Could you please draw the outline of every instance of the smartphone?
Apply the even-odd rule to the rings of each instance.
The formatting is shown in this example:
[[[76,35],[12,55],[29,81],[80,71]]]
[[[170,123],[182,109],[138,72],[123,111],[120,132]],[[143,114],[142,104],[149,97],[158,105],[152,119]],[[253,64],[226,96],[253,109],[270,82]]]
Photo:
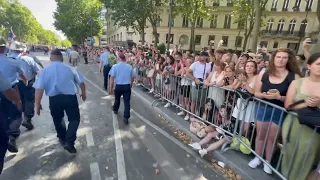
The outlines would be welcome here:
[[[277,93],[279,91],[276,89],[269,89],[268,92],[271,93]]]

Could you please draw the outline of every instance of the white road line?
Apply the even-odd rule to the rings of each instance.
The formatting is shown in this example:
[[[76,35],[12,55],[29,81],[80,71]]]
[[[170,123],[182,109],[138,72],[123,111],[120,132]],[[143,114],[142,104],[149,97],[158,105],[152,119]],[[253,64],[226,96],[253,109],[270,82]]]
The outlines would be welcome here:
[[[100,172],[99,168],[99,164],[96,162],[90,164],[91,179],[92,180],[101,180]]]
[[[122,144],[120,131],[119,128],[117,116],[112,112],[113,122],[114,135],[116,148],[117,166],[118,180],[127,180],[126,169],[124,157],[123,148]],[[85,77],[84,77],[86,80],[87,81],[94,86],[103,93],[107,95],[109,94],[105,92],[105,91],[93,82],[87,78]],[[113,100],[112,103],[113,105]]]
[[[88,132],[90,133],[86,134],[87,147],[90,147],[94,146],[94,142],[92,132]]]
[[[114,135],[115,142],[116,148],[117,167],[118,179],[119,180],[127,180],[126,172],[125,161],[124,156],[122,143],[121,138],[121,134],[119,129],[118,120],[117,116],[112,112],[113,121]],[[112,104],[114,103],[112,100]]]

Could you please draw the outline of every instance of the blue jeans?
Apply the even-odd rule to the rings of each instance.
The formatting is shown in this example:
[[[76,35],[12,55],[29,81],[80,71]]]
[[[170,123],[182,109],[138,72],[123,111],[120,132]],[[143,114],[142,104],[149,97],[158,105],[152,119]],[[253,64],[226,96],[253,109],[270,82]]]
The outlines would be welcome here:
[[[131,90],[131,85],[129,84],[127,85],[116,85],[114,93],[115,97],[114,106],[113,104],[113,109],[114,111],[118,111],[120,106],[121,97],[123,94],[124,108],[124,119],[128,120],[130,117],[130,108]]]

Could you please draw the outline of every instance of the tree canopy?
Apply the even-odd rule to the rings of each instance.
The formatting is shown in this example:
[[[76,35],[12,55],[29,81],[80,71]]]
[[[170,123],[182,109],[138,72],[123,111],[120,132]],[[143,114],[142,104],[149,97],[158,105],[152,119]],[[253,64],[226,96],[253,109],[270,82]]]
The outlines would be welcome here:
[[[15,34],[17,39],[24,42],[45,44],[52,45],[58,45],[59,39],[52,31],[43,29],[43,28],[32,14],[28,8],[24,6],[16,0],[9,2],[6,0],[0,0],[0,36],[7,37],[9,32],[11,28]]]
[[[102,3],[98,0],[56,0],[57,6],[56,12],[54,12],[54,16],[55,20],[54,25],[56,29],[60,30],[74,43],[80,44],[89,36],[97,36],[101,34],[102,24],[99,18],[99,13],[102,7]]]

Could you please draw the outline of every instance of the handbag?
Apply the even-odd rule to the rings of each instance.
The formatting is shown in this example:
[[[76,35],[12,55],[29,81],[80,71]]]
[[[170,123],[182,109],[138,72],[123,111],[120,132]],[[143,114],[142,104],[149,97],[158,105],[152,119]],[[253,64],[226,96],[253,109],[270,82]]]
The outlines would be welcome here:
[[[294,107],[300,104],[305,103],[305,100],[301,100],[292,104],[288,107],[288,111],[293,111],[297,113],[298,115],[298,119],[300,124],[306,125],[310,127],[310,128],[314,128],[318,126],[320,126],[320,109],[315,107],[305,107],[300,109],[294,110],[292,110]]]
[[[204,138],[207,134],[207,131],[206,133],[205,129],[207,126],[206,124],[200,121],[195,120],[197,121],[193,121],[190,123],[190,127],[189,127],[191,132],[196,135],[200,138]]]

